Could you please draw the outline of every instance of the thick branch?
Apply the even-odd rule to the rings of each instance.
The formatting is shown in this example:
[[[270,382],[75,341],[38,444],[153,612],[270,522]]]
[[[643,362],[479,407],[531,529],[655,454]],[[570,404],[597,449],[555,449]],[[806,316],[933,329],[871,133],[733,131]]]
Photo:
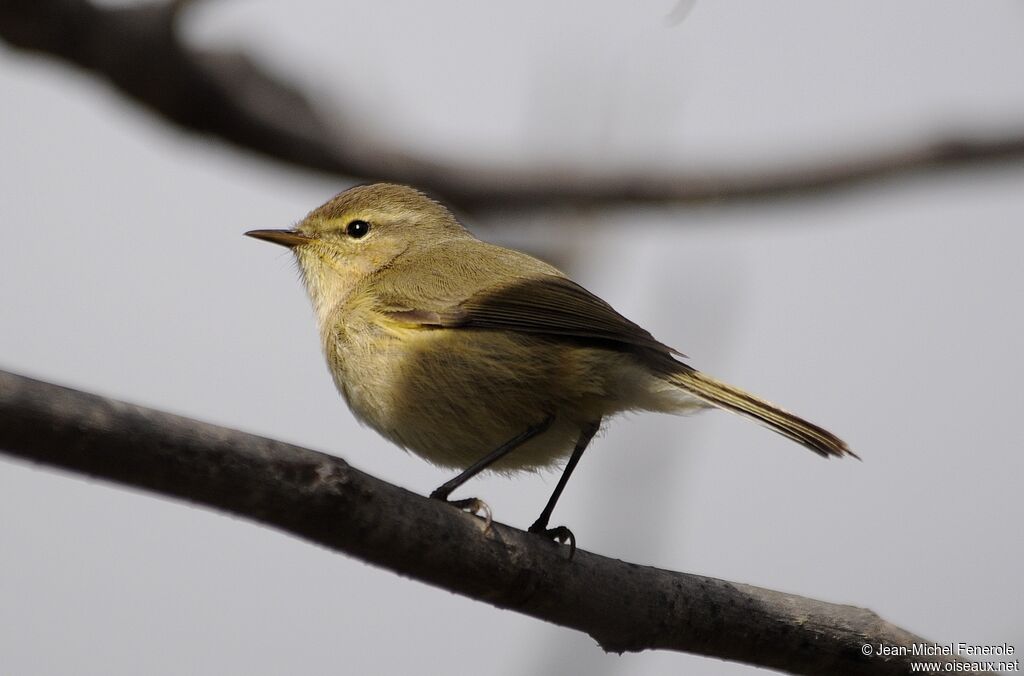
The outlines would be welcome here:
[[[658,648],[696,653],[804,674],[903,674],[911,657],[863,656],[862,645],[908,646],[923,640],[886,622],[872,612],[712,578],[635,565],[580,550],[568,561],[565,547],[497,523],[487,532],[479,519],[438,501],[427,499],[359,472],[338,458],[288,444],[96,396],[0,371],[0,447],[13,455],[235,513],[418,580],[470,597],[591,634],[605,650],[619,652]]]
[[[1024,128],[994,137],[970,135],[883,149],[871,154],[835,159],[789,169],[722,173],[704,171],[674,172],[653,170],[588,176],[578,168],[562,167],[517,172],[495,167],[457,165],[433,160],[366,143],[358,135],[326,123],[304,95],[241,54],[205,51],[184,45],[174,23],[183,2],[122,8],[98,8],[86,0],[5,0],[0,3],[0,36],[15,47],[52,55],[106,78],[126,96],[183,128],[215,135],[237,146],[298,166],[361,180],[384,179],[415,184],[466,208],[645,202],[695,202],[757,199],[813,194],[894,176],[996,161],[1024,161]]]

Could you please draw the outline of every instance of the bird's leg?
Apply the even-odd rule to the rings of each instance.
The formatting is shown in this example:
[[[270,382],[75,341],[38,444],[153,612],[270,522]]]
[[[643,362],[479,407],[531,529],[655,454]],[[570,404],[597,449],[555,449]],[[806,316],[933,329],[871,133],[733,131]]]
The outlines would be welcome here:
[[[572,473],[590,442],[600,427],[600,419],[582,428],[574,449],[552,494],[537,520],[527,530],[532,533],[542,534],[562,543],[568,542],[570,546],[569,558],[571,559],[575,552],[575,538],[571,531],[563,525],[549,529],[548,525],[552,512]]]
[[[472,498],[450,501],[448,497],[450,493],[530,439],[546,431],[553,420],[553,416],[549,416],[540,423],[530,427],[522,433],[509,440],[473,464],[461,473],[433,491],[428,497],[445,501],[461,509],[465,509],[475,514],[481,512],[485,514],[485,520],[489,527],[491,520],[491,512],[485,502],[476,498]]]

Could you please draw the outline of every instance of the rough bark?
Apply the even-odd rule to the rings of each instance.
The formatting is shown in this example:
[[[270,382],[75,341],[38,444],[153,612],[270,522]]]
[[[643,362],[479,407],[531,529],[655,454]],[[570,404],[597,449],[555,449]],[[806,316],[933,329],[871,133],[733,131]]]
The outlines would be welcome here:
[[[864,656],[864,643],[894,647],[926,642],[863,608],[834,604],[724,580],[637,565],[578,550],[570,561],[565,547],[496,522],[486,531],[481,520],[438,501],[424,498],[360,472],[339,458],[277,441],[117,401],[0,371],[0,448],[12,455],[234,513],[404,575],[479,600],[590,634],[606,651],[677,650],[773,668],[797,674],[908,674],[910,656]]]

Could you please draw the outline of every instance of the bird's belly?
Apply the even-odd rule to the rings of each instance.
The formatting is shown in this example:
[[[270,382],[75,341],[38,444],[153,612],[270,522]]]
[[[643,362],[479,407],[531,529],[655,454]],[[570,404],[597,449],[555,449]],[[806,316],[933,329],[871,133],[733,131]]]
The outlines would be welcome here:
[[[624,410],[682,411],[678,390],[653,375],[627,354],[508,332],[462,329],[423,329],[379,327],[374,331],[352,332],[364,341],[339,340],[326,347],[336,383],[354,413],[388,439],[435,464],[453,468],[465,468],[505,442],[551,417],[550,429],[509,454],[492,468],[501,471],[541,468],[559,463],[570,454],[582,427]]]
[[[600,388],[581,377],[570,347],[517,334],[489,331],[438,329],[391,329],[362,344],[342,340],[326,346],[335,382],[356,415],[388,439],[438,465],[463,469],[513,437],[551,417],[553,422],[547,431],[517,449],[494,467],[499,471],[538,468],[556,464],[569,454],[583,425],[602,417]]]

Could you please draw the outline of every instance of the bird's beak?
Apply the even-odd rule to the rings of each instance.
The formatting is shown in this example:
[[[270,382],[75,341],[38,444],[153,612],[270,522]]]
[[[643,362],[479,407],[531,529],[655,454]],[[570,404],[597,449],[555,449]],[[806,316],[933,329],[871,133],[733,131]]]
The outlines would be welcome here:
[[[291,248],[310,242],[312,238],[292,230],[276,229],[267,229],[263,230],[253,230],[243,233],[247,236],[285,246]]]

